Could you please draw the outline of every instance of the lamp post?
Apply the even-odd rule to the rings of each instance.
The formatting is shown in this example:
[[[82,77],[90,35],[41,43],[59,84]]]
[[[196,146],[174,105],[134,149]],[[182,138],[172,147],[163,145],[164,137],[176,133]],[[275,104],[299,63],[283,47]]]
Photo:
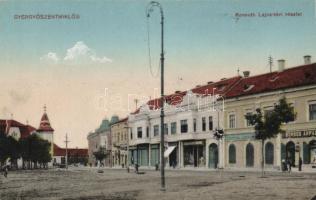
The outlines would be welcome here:
[[[161,138],[160,143],[161,151],[160,160],[161,168],[160,166],[161,178],[161,190],[165,192],[165,173],[164,166],[165,168],[164,151],[164,18],[163,11],[162,7],[160,3],[155,1],[151,1],[148,5],[146,13],[148,18],[150,17],[150,13],[153,12],[154,7],[158,7],[160,11],[161,17],[161,52],[160,56],[161,68],[161,100],[160,98],[161,111],[160,115],[161,121]]]
[[[129,138],[130,136],[129,131],[130,127],[126,126],[127,127],[123,127],[127,129],[127,148],[126,146],[127,152],[127,160],[126,164],[127,168],[127,172],[129,173]]]

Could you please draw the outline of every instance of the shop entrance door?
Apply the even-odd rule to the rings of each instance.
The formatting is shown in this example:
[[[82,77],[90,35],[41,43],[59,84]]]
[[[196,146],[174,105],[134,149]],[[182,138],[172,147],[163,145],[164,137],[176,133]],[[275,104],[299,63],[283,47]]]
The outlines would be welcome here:
[[[286,161],[290,160],[288,161],[290,161],[292,166],[296,165],[295,164],[295,146],[294,142],[291,141],[287,143],[286,146]]]
[[[218,166],[218,148],[217,144],[213,143],[209,146],[209,168],[214,168],[215,170]]]

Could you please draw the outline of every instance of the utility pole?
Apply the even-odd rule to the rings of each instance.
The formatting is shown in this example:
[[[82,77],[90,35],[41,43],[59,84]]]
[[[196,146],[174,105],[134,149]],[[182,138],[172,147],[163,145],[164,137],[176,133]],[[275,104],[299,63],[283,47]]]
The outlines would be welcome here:
[[[66,132],[65,141],[64,141],[66,145],[66,154],[65,159],[66,165],[66,169],[68,169],[68,143],[71,141],[68,140],[68,136]]]
[[[161,121],[160,127],[161,131],[160,150],[161,148],[160,160],[161,168],[160,166],[161,178],[161,191],[165,191],[165,169],[164,150],[164,101],[164,53],[164,16],[162,7],[160,3],[155,1],[151,1],[148,5],[147,10],[147,15],[148,19],[150,17],[150,13],[152,12],[154,7],[158,7],[160,11],[161,17],[161,52],[160,56],[161,68],[161,97],[160,99],[161,111],[160,115]]]
[[[271,54],[268,59],[269,59],[270,73],[272,72],[273,58],[272,59]]]

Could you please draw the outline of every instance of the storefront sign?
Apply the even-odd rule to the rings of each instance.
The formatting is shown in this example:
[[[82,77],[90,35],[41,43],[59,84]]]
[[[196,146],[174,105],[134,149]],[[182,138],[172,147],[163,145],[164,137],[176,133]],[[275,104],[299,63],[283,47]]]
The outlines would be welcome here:
[[[307,130],[289,130],[282,134],[282,137],[285,138],[294,138],[311,137],[316,136],[316,129],[309,129]]]
[[[203,141],[191,141],[189,142],[184,142],[183,145],[204,145]]]
[[[229,134],[225,135],[225,140],[228,141],[239,141],[250,140],[254,140],[255,138],[255,134],[253,133],[240,133],[238,134]]]

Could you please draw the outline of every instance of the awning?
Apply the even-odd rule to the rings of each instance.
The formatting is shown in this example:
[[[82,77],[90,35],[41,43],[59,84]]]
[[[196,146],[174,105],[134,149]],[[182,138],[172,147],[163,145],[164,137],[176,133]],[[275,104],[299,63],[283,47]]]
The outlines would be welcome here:
[[[169,146],[165,152],[164,153],[164,157],[166,158],[170,157],[169,156],[176,147],[177,146]]]

